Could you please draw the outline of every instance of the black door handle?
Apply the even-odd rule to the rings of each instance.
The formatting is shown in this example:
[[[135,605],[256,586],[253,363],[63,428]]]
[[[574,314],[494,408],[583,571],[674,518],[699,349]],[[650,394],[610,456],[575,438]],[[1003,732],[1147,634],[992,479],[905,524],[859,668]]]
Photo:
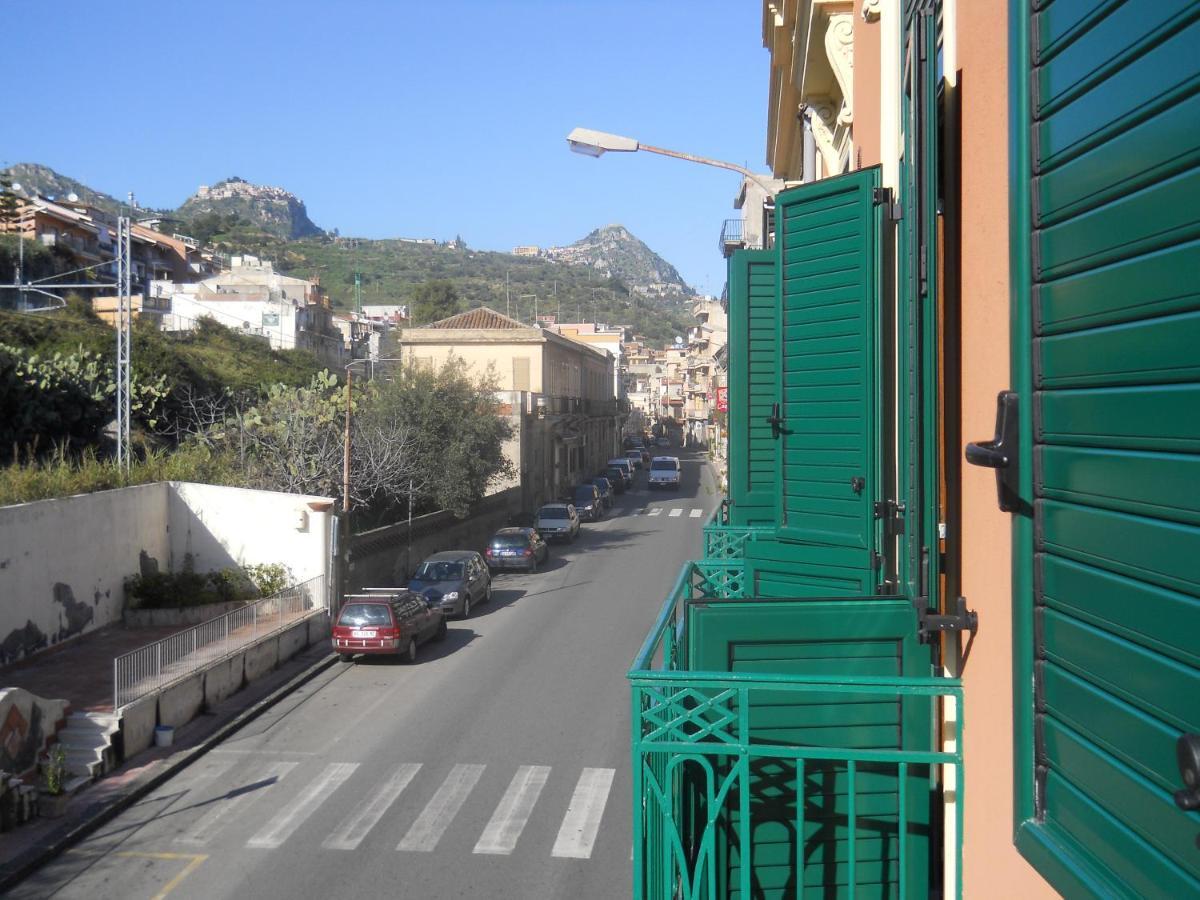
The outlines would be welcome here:
[[[772,404],[772,411],[770,416],[764,420],[772,426],[773,437],[778,438],[785,420],[781,415],[781,404],[777,402]]]
[[[967,443],[964,456],[969,464],[995,469],[999,508],[1003,511],[1013,511],[1019,509],[1019,473],[1018,456],[1019,432],[1018,395],[1011,391],[1003,391],[998,395],[995,434],[993,440]]]
[[[1200,810],[1200,734],[1186,733],[1178,738],[1176,747],[1177,753],[1177,761],[1184,788],[1174,793],[1174,800],[1179,808],[1186,811]]]

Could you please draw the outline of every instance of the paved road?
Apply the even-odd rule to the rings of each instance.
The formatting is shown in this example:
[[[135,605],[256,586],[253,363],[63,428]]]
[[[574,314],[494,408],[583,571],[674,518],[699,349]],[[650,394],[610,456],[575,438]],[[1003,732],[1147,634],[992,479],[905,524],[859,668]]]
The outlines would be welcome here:
[[[700,553],[702,524],[718,501],[708,469],[698,457],[684,456],[681,491],[648,494],[642,472],[635,491],[617,499],[617,509],[601,523],[586,524],[577,544],[554,547],[549,565],[535,575],[498,575],[492,603],[474,609],[471,620],[452,622],[446,642],[426,645],[415,668],[377,660],[329,670],[17,889],[15,896],[77,898],[358,897],[362,896],[611,899],[629,894],[630,832],[629,694],[624,675],[683,561]]]

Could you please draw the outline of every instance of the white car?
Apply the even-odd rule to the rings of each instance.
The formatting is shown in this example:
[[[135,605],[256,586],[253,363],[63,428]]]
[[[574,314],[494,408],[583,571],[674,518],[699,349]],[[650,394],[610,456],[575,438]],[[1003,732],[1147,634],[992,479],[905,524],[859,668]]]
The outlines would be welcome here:
[[[538,510],[535,520],[534,526],[541,537],[548,541],[557,540],[572,542],[577,538],[580,532],[580,521],[574,505],[566,503],[551,503],[543,506]]]
[[[660,487],[665,488],[679,489],[681,475],[679,458],[670,456],[661,456],[652,458],[649,469],[648,484],[650,488]]]

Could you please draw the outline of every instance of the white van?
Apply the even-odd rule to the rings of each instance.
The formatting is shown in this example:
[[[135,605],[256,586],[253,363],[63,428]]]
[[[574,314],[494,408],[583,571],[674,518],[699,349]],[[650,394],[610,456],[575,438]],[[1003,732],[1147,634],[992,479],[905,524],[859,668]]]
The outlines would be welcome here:
[[[652,458],[648,478],[648,487],[653,488],[658,487],[679,489],[681,477],[680,463],[678,458],[669,456],[661,456]]]

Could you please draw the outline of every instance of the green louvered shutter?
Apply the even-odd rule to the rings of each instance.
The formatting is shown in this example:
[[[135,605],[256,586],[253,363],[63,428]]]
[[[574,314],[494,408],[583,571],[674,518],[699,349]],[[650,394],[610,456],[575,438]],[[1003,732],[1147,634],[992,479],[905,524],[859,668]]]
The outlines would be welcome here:
[[[874,202],[874,189],[879,186],[880,170],[874,167],[782,192],[777,198],[779,271],[780,359],[777,384],[782,422],[778,426],[777,534],[781,540],[819,547],[822,564],[865,586],[859,593],[870,593],[875,583],[876,526],[873,505],[880,495],[879,293],[881,210]]]
[[[1193,2],[1024,4],[1018,20],[1028,29],[1013,58],[1020,74],[1032,83],[1018,96],[1019,128],[1031,130],[1028,154],[1018,159],[1017,203],[1029,216],[1014,272],[1018,310],[1031,324],[1014,349],[1022,401],[1030,411],[1021,458],[1032,462],[1032,482],[1025,487],[1033,516],[1018,526],[1016,607],[1029,616],[1029,650],[1018,648],[1018,659],[1032,659],[1032,694],[1017,715],[1031,716],[1033,749],[1018,844],[1062,892],[1172,898],[1200,895],[1200,813],[1181,810],[1172,794],[1184,786],[1175,758],[1176,741],[1183,735],[1200,733],[1200,7]]]
[[[768,419],[776,394],[778,316],[776,308],[776,253],[768,250],[740,250],[729,258],[729,321],[730,525],[761,525],[773,523],[775,513],[776,445]]]

